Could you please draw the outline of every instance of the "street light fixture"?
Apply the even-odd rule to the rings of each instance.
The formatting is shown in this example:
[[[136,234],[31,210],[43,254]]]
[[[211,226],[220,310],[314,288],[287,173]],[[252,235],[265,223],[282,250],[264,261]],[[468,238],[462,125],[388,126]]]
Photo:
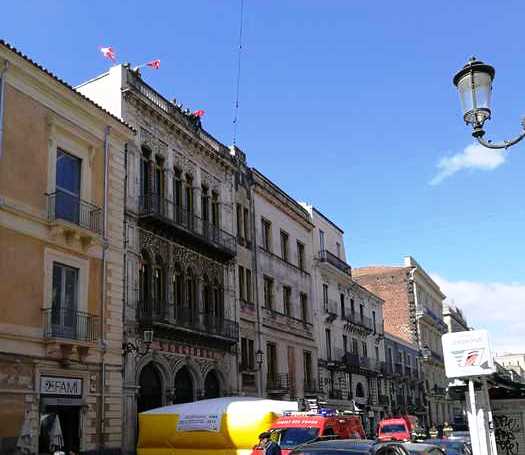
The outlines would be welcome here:
[[[491,105],[492,85],[495,75],[495,68],[473,57],[472,56],[467,63],[454,77],[453,82],[458,91],[463,112],[463,117],[467,125],[471,125],[473,129],[472,134],[480,144],[488,148],[497,149],[507,148],[521,141],[525,136],[525,131],[513,139],[504,141],[501,143],[493,143],[489,140],[483,139],[485,132],[483,128],[485,121],[491,119]],[[525,119],[523,119],[521,126],[525,130]]]
[[[264,354],[262,350],[258,349],[256,353],[256,361],[259,371],[262,367]]]
[[[123,343],[123,348],[124,354],[137,353],[135,354],[141,357],[149,353],[151,348],[151,345],[153,341],[153,334],[154,334],[153,330],[144,330],[142,339],[138,339],[135,344],[130,342]]]

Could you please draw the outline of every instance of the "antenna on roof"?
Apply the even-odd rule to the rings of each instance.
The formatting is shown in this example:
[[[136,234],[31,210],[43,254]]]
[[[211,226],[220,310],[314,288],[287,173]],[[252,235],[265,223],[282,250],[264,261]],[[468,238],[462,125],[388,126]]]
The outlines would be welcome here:
[[[236,93],[235,105],[234,107],[233,130],[233,145],[236,145],[237,132],[238,122],[239,100],[240,87],[241,65],[242,40],[243,36],[243,22],[244,4],[244,0],[240,0],[240,16],[239,39],[237,70]]]

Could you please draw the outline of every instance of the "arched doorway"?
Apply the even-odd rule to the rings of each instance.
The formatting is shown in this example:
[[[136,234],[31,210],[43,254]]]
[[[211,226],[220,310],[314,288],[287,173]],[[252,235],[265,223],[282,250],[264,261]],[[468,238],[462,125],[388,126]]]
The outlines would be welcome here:
[[[193,384],[193,380],[190,372],[186,366],[183,366],[177,373],[175,377],[175,398],[173,402],[177,404],[190,402],[194,400]]]
[[[217,375],[214,371],[210,371],[207,375],[205,379],[204,388],[204,398],[216,398],[220,397],[220,384]]]
[[[142,369],[139,382],[140,387],[137,404],[137,409],[138,413],[162,406],[162,384],[160,375],[156,367],[151,362]]]

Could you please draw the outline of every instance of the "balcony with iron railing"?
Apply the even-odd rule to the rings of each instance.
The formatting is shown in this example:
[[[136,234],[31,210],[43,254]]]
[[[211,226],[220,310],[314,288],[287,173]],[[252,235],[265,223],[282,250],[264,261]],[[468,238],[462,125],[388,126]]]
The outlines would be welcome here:
[[[201,218],[160,195],[154,193],[150,193],[139,197],[139,215],[142,221],[151,224],[161,225],[173,229],[176,236],[192,242],[209,249],[211,248],[222,257],[226,259],[232,259],[236,254],[236,237],[229,233]]]
[[[332,253],[325,249],[320,251],[319,252],[319,260],[321,264],[328,264],[335,268],[347,276],[351,277],[351,266],[341,259]]]
[[[156,300],[148,300],[139,303],[137,307],[137,318],[140,323],[149,326],[157,326],[171,332],[180,332],[181,335],[186,334],[198,335],[201,339],[206,338],[225,341],[229,345],[237,342],[239,338],[239,324],[235,321],[229,320],[221,316],[210,313],[198,312],[187,307],[177,309],[171,315],[171,307],[164,302]]]
[[[373,333],[373,324],[372,320],[368,317],[354,312],[350,312],[346,314],[344,318],[347,323],[353,327],[359,329],[367,334]]]
[[[55,308],[51,308],[43,310],[43,321],[44,337],[48,339],[58,339],[71,340],[89,343],[96,343],[100,337],[100,318],[94,315],[76,310]]]
[[[441,317],[435,313],[429,308],[426,306],[422,307],[418,307],[416,311],[416,317],[426,319],[430,323],[438,327],[441,333],[448,333],[448,327],[443,320],[442,315]]]
[[[57,189],[54,193],[46,194],[48,201],[48,218],[51,223],[63,222],[67,226],[72,227],[77,226],[85,231],[95,235],[101,235],[103,227],[103,213],[101,208],[83,200],[76,196],[61,190]]]
[[[290,391],[292,384],[289,377],[288,373],[277,373],[275,374],[269,374],[267,378],[266,387],[268,393],[278,394],[284,394]]]
[[[313,324],[307,320],[296,318],[290,314],[286,314],[273,309],[263,308],[262,320],[264,325],[271,327],[276,330],[300,337],[313,339],[314,335]]]

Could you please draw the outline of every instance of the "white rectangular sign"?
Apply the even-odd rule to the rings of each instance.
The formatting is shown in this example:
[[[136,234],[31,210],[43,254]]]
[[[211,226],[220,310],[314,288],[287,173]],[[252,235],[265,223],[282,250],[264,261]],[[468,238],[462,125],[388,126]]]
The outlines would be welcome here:
[[[176,431],[180,432],[189,431],[199,431],[220,432],[220,415],[187,415],[180,415],[177,425]]]
[[[473,377],[493,374],[496,370],[489,343],[488,332],[485,330],[474,330],[461,332],[449,333],[442,335],[442,341],[446,374],[447,378]]]
[[[40,376],[40,393],[46,395],[50,395],[73,396],[78,397],[82,395],[82,379],[78,378],[50,377],[52,376]]]

